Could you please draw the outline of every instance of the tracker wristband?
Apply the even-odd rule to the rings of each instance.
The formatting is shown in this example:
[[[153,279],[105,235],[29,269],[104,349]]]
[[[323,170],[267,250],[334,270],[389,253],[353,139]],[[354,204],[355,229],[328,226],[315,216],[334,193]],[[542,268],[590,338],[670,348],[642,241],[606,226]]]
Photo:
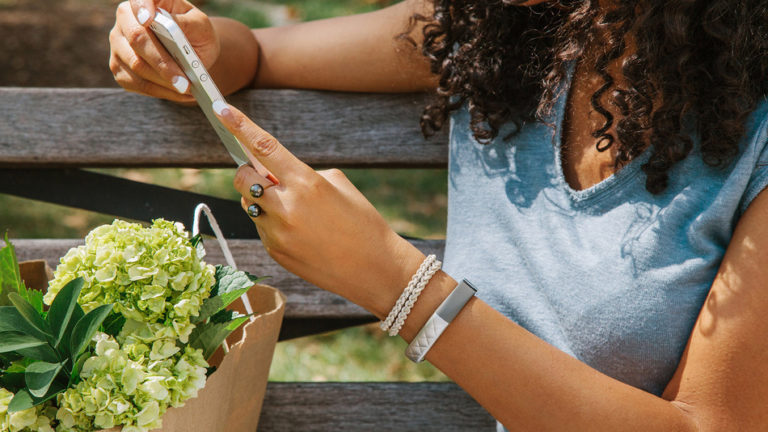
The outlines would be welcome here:
[[[405,353],[408,358],[415,362],[422,362],[431,348],[440,336],[465,305],[475,294],[477,290],[466,279],[461,282],[441,304],[418,333],[406,349]]]

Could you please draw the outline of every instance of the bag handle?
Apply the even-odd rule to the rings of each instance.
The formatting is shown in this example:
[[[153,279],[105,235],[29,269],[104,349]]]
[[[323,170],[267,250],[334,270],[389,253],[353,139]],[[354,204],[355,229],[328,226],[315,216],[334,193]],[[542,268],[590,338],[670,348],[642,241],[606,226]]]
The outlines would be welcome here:
[[[204,203],[199,203],[194,210],[193,227],[192,233],[194,237],[200,233],[199,227],[200,217],[204,213],[212,229],[218,242],[228,265],[234,269],[237,269],[237,267],[226,240],[210,208]],[[240,296],[246,311],[250,316],[251,322],[255,319],[251,305],[247,293]]]

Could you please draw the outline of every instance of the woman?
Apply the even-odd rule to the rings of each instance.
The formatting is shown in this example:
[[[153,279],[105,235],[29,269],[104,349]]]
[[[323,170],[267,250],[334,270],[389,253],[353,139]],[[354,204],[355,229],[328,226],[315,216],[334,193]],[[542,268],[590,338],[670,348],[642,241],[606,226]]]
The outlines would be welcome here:
[[[453,379],[510,430],[689,430],[693,431],[764,430],[768,425],[768,369],[767,322],[760,316],[768,306],[768,229],[760,218],[768,212],[768,194],[760,194],[768,182],[768,104],[764,101],[768,56],[767,1],[691,0],[650,1],[407,1],[374,13],[253,31],[227,19],[208,18],[184,0],[132,0],[119,6],[111,38],[111,67],[117,81],[128,90],[182,102],[192,101],[182,74],[146,29],[157,5],[172,11],[225,93],[244,87],[289,87],[388,92],[438,90],[421,119],[427,133],[451,118],[449,218],[445,266],[433,276],[399,333],[409,342],[463,277],[479,288],[429,352],[426,358]],[[318,286],[342,295],[384,319],[425,256],[394,233],[368,202],[338,170],[314,172],[233,107],[217,107],[221,119],[269,172],[241,166],[234,181],[270,255],[287,269]]]

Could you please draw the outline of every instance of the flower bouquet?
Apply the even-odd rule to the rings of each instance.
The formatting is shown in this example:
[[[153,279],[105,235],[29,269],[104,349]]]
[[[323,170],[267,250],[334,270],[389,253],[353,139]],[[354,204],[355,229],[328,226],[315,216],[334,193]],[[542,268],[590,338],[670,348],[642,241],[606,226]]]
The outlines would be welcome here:
[[[229,266],[206,265],[199,235],[191,237],[180,224],[159,219],[149,227],[118,220],[93,230],[85,239],[85,245],[73,248],[63,257],[45,291],[28,281],[48,280],[37,265],[17,263],[13,247],[6,237],[6,247],[0,250],[0,431],[24,432],[89,431],[114,428],[126,432],[146,431],[161,428],[165,431],[253,431],[256,427],[284,307],[284,296],[272,288],[257,284],[258,278]],[[243,313],[251,303],[255,306],[252,314]],[[222,356],[222,344],[228,353]]]

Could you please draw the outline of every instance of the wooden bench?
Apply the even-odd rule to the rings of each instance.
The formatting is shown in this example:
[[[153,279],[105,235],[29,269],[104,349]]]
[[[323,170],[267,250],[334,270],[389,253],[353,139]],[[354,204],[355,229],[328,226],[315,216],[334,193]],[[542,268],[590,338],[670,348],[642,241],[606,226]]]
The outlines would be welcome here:
[[[192,208],[201,201],[210,204],[231,242],[238,266],[256,274],[273,276],[269,283],[285,292],[288,301],[280,340],[310,335],[375,321],[373,317],[361,308],[309,284],[282,269],[263,251],[252,225],[237,202],[136,182],[91,171],[82,168],[115,167],[136,168],[169,167],[234,167],[231,160],[199,110],[126,93],[118,89],[0,88],[0,192],[142,221],[162,217],[191,224]],[[424,141],[417,120],[425,101],[420,95],[379,95],[283,90],[257,90],[235,94],[229,99],[312,167],[446,167],[448,153],[445,134]],[[465,431],[492,430],[495,423],[484,409],[453,383],[393,383],[269,383],[260,425],[262,431],[329,430]],[[16,239],[15,243],[21,259],[45,258],[53,267],[65,252],[81,240],[61,239]],[[422,251],[442,255],[443,241],[409,239]],[[206,260],[213,263],[224,262],[218,250],[212,247]]]

